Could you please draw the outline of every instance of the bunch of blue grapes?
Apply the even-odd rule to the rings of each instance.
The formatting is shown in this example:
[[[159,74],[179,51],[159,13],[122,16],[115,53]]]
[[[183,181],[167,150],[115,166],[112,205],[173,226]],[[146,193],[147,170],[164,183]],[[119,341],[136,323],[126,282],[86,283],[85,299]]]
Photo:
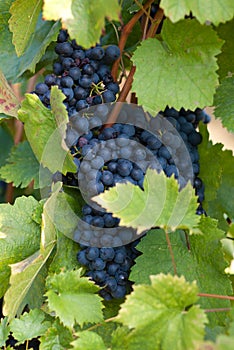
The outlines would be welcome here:
[[[55,85],[58,86],[66,97],[65,104],[69,117],[82,109],[98,104],[112,102],[116,100],[116,95],[119,91],[119,85],[113,79],[111,72],[111,67],[113,63],[120,55],[120,51],[117,45],[108,45],[105,49],[99,45],[86,49],[77,44],[75,40],[70,40],[67,31],[61,30],[58,36],[55,51],[58,55],[58,60],[53,65],[53,73],[46,75],[44,82],[36,84],[34,92],[46,107],[50,108],[50,99],[51,87]]]
[[[143,111],[139,107],[134,116],[135,120],[141,115],[141,124],[137,123],[133,124],[128,122],[131,118],[132,108],[125,109],[119,121],[110,126],[103,126],[103,116],[108,113],[108,105],[99,105],[95,111],[95,115],[88,117],[80,115],[71,119],[71,126],[67,134],[67,141],[77,166],[77,173],[63,176],[63,184],[78,187],[88,199],[119,183],[129,182],[144,189],[144,178],[146,170],[150,167],[165,173],[168,177],[173,176],[178,180],[181,189],[187,184],[186,174],[190,171],[192,175],[192,179],[198,199],[197,215],[205,214],[202,204],[204,197],[204,185],[199,176],[199,156],[197,147],[202,141],[202,135],[196,130],[200,121],[208,124],[210,117],[202,110],[198,108],[195,112],[182,110],[178,111],[172,108],[168,108],[158,116],[146,119]],[[139,254],[136,247],[140,239],[134,230],[126,227],[119,226],[119,220],[113,217],[111,213],[101,210],[89,202],[82,207],[82,217],[74,234],[74,238],[82,246],[77,256],[79,263],[85,266],[87,270],[86,274],[100,286],[103,287],[100,294],[107,300],[114,298],[123,298],[131,289],[132,283],[129,279],[130,270]],[[188,159],[185,158],[184,149],[188,151]]]

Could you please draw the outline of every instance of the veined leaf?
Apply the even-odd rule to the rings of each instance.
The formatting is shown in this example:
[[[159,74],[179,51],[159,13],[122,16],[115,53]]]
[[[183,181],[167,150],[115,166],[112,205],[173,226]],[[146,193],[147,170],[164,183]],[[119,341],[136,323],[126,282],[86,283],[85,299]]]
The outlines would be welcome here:
[[[54,243],[46,249],[42,255],[38,250],[35,254],[24,260],[11,266],[10,286],[6,293],[4,297],[4,304],[3,313],[8,316],[9,320],[12,320],[16,315],[20,315],[24,308],[28,304],[32,308],[40,307],[42,303],[44,290],[46,271],[46,267],[45,264],[48,258],[49,258],[54,247]]]
[[[7,82],[7,81],[2,72],[0,70],[0,113],[3,113],[10,116],[17,117],[17,112],[19,108],[19,102],[16,97],[13,91]]]
[[[197,206],[197,199],[191,184],[189,183],[180,192],[177,180],[173,177],[168,178],[163,172],[159,173],[152,169],[148,169],[146,172],[143,185],[144,191],[137,186],[130,183],[117,183],[115,186],[93,198],[96,202],[108,211],[113,213],[113,216],[120,218],[120,225],[130,227],[136,228],[139,234],[153,227],[158,226],[164,228],[168,231],[173,231],[178,228],[183,228],[192,231],[201,219],[195,214]]]
[[[227,77],[222,80],[220,85],[217,89],[216,93],[214,97],[214,102],[215,110],[214,112],[215,116],[221,120],[224,127],[226,127],[230,132],[234,133],[234,97],[233,99],[234,93],[234,76],[230,77]]]
[[[186,237],[184,231],[177,231],[169,234],[177,272],[179,276],[183,275],[189,282],[196,280],[200,291],[204,293],[213,294],[232,295],[232,290],[229,278],[224,272],[227,265],[223,255],[220,239],[224,238],[224,232],[217,228],[217,221],[207,217],[203,217],[199,225],[199,229],[203,234]],[[153,274],[166,273],[173,273],[173,266],[171,256],[168,247],[165,232],[161,230],[150,230],[137,246],[137,249],[144,254],[138,257],[129,278],[137,283],[149,283],[149,276]],[[203,308],[207,309],[222,308],[226,308],[230,307],[230,301],[226,300],[207,298],[201,298],[200,303]],[[208,314],[211,327],[218,326],[224,326],[226,321],[226,314],[219,312],[213,312]]]
[[[203,137],[203,143],[198,147],[200,156],[200,175],[205,185],[205,197],[204,206],[208,214],[209,215],[219,220],[219,225],[222,229],[226,230],[228,226],[224,217],[225,215],[232,219],[234,208],[234,202],[229,199],[234,197],[234,158],[231,150],[222,150],[223,145],[217,144],[213,145],[208,139],[209,135],[204,126],[200,125],[199,129]],[[217,175],[212,177],[212,173]]]
[[[221,39],[225,40],[225,42],[222,48],[222,52],[218,55],[218,64],[219,68],[218,73],[221,79],[231,74],[234,74],[234,62],[233,58],[234,46],[233,36],[232,34],[234,31],[234,19],[232,19],[232,20],[224,24],[219,25],[217,29],[216,30],[218,34]]]
[[[40,239],[40,226],[32,219],[32,215],[38,204],[35,198],[31,197],[21,197],[16,199],[14,205],[6,204],[0,204],[0,268],[7,269],[9,264],[13,264],[29,256],[39,249]]]
[[[100,289],[91,281],[85,277],[81,277],[81,270],[75,270],[73,271],[68,271],[47,277],[47,284],[48,290],[46,294],[50,311],[55,312],[64,325],[70,328],[72,328],[76,322],[82,327],[84,323],[92,323],[99,322],[103,320],[102,310],[103,306],[101,302],[101,298],[95,293]]]
[[[48,328],[46,332],[40,338],[40,350],[49,350],[53,349],[66,350],[70,348],[71,348],[70,344],[73,339],[72,331],[66,327],[65,327],[60,323],[58,319],[57,318],[50,328]]]
[[[68,171],[76,171],[76,167],[70,154],[68,154],[68,148],[65,149],[63,139],[65,135],[63,133],[66,122],[68,117],[64,117],[64,121],[59,124],[56,123],[56,115],[57,107],[55,113],[55,114],[44,106],[36,95],[26,94],[26,98],[22,103],[21,109],[19,111],[19,118],[24,122],[26,135],[34,153],[39,162],[44,166],[48,168],[51,172],[62,171],[65,173]],[[64,96],[61,91],[59,91],[57,87],[52,87],[51,91],[52,99],[58,103],[61,107]]]
[[[17,318],[13,319],[10,324],[10,329],[13,334],[14,338],[17,340],[17,344],[23,344],[26,340],[30,340],[39,336],[43,335],[51,324],[48,320],[47,322],[45,318],[45,314],[42,310],[36,309],[32,309],[29,313],[25,312],[19,319]]]
[[[175,22],[181,19],[184,19],[185,15],[189,15],[191,11],[194,17],[195,16],[200,23],[203,24],[207,21],[210,21],[216,25],[220,23],[225,22],[233,18],[234,12],[234,5],[232,0],[224,0],[221,2],[218,0],[161,0],[160,7],[164,9],[165,15],[171,19],[171,21]]]
[[[51,173],[45,168],[40,167],[40,165],[33,152],[28,142],[24,141],[13,148],[9,158],[7,161],[7,164],[0,169],[0,175],[3,180],[9,183],[13,181],[14,186],[23,188],[27,187],[32,180],[34,180],[34,187],[35,189],[44,187],[50,184],[51,180]],[[40,179],[38,178],[40,173]]]
[[[56,0],[44,0],[43,15],[46,20],[56,20],[61,19],[63,26],[68,29],[68,32],[72,39],[76,39],[77,43],[82,46],[87,47],[93,46],[100,40],[101,32],[105,25],[105,18],[107,17],[112,20],[118,20],[120,8],[117,0],[107,0],[109,1],[101,0],[97,1],[93,0],[88,1],[82,0],[76,0],[72,1],[63,0],[58,3]]]
[[[96,333],[89,331],[82,331],[84,332],[80,332],[76,333],[77,339],[71,343],[72,347],[76,350],[84,350],[82,349],[89,350],[94,350],[92,349],[99,350],[107,350],[107,348],[104,343],[102,338]]]
[[[215,89],[218,84],[218,77],[215,72],[218,68],[215,56],[219,54],[223,42],[218,37],[215,31],[209,26],[201,26],[195,19],[191,20],[183,20],[173,25],[167,18],[164,22],[161,34],[161,40],[155,38],[146,40],[138,47],[133,56],[133,62],[136,67],[132,89],[136,94],[138,98],[138,102],[147,110],[153,114],[165,109],[167,105],[178,109],[182,108],[194,110],[198,107],[210,106],[213,102],[213,97]]]
[[[0,319],[1,323],[0,324],[0,346],[3,347],[5,345],[9,335],[10,331],[10,327],[8,325],[8,320],[6,316],[4,319]]]
[[[150,285],[141,285],[133,287],[133,292],[127,296],[125,303],[121,307],[119,314],[116,319],[133,330],[125,336],[129,350],[135,349],[146,348],[149,350],[166,350],[170,349],[181,350],[195,349],[196,343],[203,340],[204,334],[204,327],[207,320],[205,313],[198,305],[194,305],[197,300],[198,289],[195,282],[191,283],[185,281],[184,277],[159,274],[156,276],[150,276]]]
[[[30,41],[30,39],[35,30],[36,24],[41,10],[42,4],[42,0],[31,0],[27,1],[23,0],[17,0],[13,2],[10,11],[12,16],[9,21],[9,27],[13,34],[13,43],[15,47],[17,55],[20,56],[24,53]]]

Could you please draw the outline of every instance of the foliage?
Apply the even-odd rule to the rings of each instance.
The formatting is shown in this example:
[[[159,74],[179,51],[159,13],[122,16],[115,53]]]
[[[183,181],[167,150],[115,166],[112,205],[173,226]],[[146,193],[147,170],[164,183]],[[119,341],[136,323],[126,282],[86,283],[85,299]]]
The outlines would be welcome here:
[[[126,79],[118,97],[122,103],[129,90],[133,100],[154,116],[168,106],[193,110],[207,106],[215,106],[215,115],[229,131],[234,132],[233,81],[233,44],[234,4],[232,0],[152,1],[118,0],[71,0],[67,1],[41,0],[2,0],[0,6],[0,180],[7,182],[7,203],[0,203],[0,297],[3,304],[0,319],[0,348],[11,349],[10,340],[13,336],[18,345],[29,348],[29,341],[38,337],[40,350],[92,349],[133,350],[137,349],[214,350],[233,349],[234,333],[233,287],[234,235],[233,223],[234,173],[233,154],[219,143],[212,144],[206,125],[198,125],[203,140],[199,147],[200,176],[205,186],[204,207],[207,215],[196,216],[197,198],[190,182],[180,190],[177,180],[151,169],[146,172],[142,189],[130,183],[121,183],[93,199],[120,220],[122,225],[135,228],[142,236],[137,247],[141,254],[132,268],[130,277],[134,284],[125,299],[104,301],[99,287],[87,276],[77,260],[80,245],[72,239],[78,223],[83,201],[80,190],[61,185],[61,175],[77,174],[77,167],[64,141],[69,120],[66,97],[56,85],[51,87],[50,108],[46,108],[34,92],[34,86],[52,72],[55,44],[61,26],[81,46],[88,48],[100,43],[105,47],[110,44],[119,44],[122,55],[112,68],[113,79]],[[98,85],[95,89],[102,91],[103,87]]]

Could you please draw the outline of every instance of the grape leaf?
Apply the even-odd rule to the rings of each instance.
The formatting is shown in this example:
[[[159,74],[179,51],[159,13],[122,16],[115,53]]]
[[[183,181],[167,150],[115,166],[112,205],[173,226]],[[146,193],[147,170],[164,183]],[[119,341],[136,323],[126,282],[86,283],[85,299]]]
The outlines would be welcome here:
[[[56,242],[56,229],[46,211],[46,203],[42,215],[41,240],[40,250],[35,253],[26,259],[15,264],[11,265],[10,287],[7,291],[5,295],[4,313],[11,319],[16,315],[20,314],[26,305],[32,308],[39,307],[41,306],[43,300],[43,296],[45,288],[45,278],[47,274],[47,269],[46,262],[53,252]],[[34,209],[32,214],[35,214]],[[36,225],[35,221],[32,222]]]
[[[74,231],[77,226],[79,218],[79,212],[81,208],[83,202],[81,202],[81,195],[75,191],[74,196],[64,192],[61,192],[61,183],[58,183],[56,187],[53,190],[52,194],[48,200],[44,208],[48,216],[55,226],[57,230],[61,232],[69,238],[73,239]],[[66,217],[66,220],[63,218]]]
[[[168,178],[163,172],[159,173],[152,169],[147,169],[143,185],[144,191],[137,186],[130,183],[117,183],[115,186],[93,198],[96,202],[107,210],[113,213],[113,216],[120,218],[120,225],[130,227],[136,228],[139,234],[155,226],[159,226],[168,230],[174,230],[177,228],[185,228],[191,231],[198,223],[200,219],[195,213],[197,206],[197,199],[191,184],[189,182],[179,193],[178,181],[172,177]]]
[[[226,260],[229,262],[229,266],[225,269],[225,272],[231,275],[234,275],[234,223],[232,223],[229,227],[229,229],[226,236],[227,236],[227,238],[223,238],[221,242],[222,242],[223,249],[225,256]]]
[[[8,316],[9,320],[12,320],[16,314],[20,315],[26,305],[32,308],[40,307],[42,303],[43,299],[43,295],[45,287],[45,278],[47,273],[47,269],[45,265],[53,250],[55,243],[52,243],[41,255],[39,251],[28,258],[18,263],[11,265],[11,269],[10,286],[5,295],[4,300],[4,304],[3,313]]]
[[[105,18],[107,17],[112,20],[117,20],[120,12],[120,7],[117,0],[110,0],[107,2],[104,0],[98,0],[100,1],[92,0],[88,1],[82,0],[67,1],[67,0],[60,1],[59,3],[55,0],[44,0],[43,15],[46,20],[56,20],[61,19],[62,21],[63,27],[67,28],[71,38],[76,40],[82,47],[89,47],[95,45],[100,39],[101,33],[105,25]]]
[[[72,328],[76,321],[81,327],[85,323],[92,323],[99,322],[103,320],[102,310],[103,306],[101,303],[101,297],[95,294],[100,289],[94,283],[87,278],[81,276],[81,270],[75,270],[73,271],[68,271],[47,277],[47,286],[48,290],[46,294],[50,311],[53,311],[59,318],[65,326]]]
[[[170,349],[181,350],[194,349],[196,343],[203,340],[205,323],[207,323],[207,319],[204,311],[200,309],[199,305],[193,305],[197,300],[198,289],[195,282],[191,283],[186,282],[184,277],[182,277],[160,274],[156,276],[150,276],[150,285],[139,285],[133,287],[133,291],[126,299],[120,310],[119,314],[116,319],[133,330],[126,337],[128,341],[128,349],[145,348],[155,350],[159,349],[166,350]]]
[[[44,106],[36,95],[30,94],[26,94],[26,98],[22,103],[21,108],[18,113],[20,119],[24,122],[25,130],[28,140],[36,157],[41,164],[46,167],[52,172],[61,171],[65,173],[68,171],[76,171],[76,167],[70,154],[68,154],[68,149],[62,148],[62,137],[65,136],[60,134],[64,129],[64,124],[66,120],[62,123],[58,125],[56,122],[56,111],[54,117],[53,110],[51,111]],[[58,105],[61,105],[64,98],[64,96],[61,91],[59,91],[57,87],[51,87],[51,95],[55,97]]]
[[[38,205],[33,212],[32,217],[33,221],[34,221],[41,226],[42,222],[42,220],[43,206],[45,201],[44,199],[42,200],[38,203]]]
[[[216,93],[214,97],[214,101],[215,111],[214,110],[215,117],[221,120],[224,127],[226,127],[230,132],[234,132],[234,101],[233,97],[234,93],[234,76],[232,77],[228,77],[223,79],[217,89]]]
[[[75,334],[78,338],[71,343],[72,347],[76,350],[84,350],[82,349],[89,350],[94,350],[92,349],[101,350],[107,350],[107,348],[104,343],[102,338],[97,334],[95,332],[87,331],[82,331],[84,332],[79,332]]]
[[[14,338],[17,340],[17,344],[23,344],[26,340],[30,340],[39,336],[43,335],[51,324],[49,321],[46,321],[45,314],[42,310],[36,309],[34,309],[29,311],[29,313],[25,312],[19,319],[17,318],[13,319],[10,324],[10,329],[13,334]]]
[[[218,68],[215,57],[219,53],[223,42],[218,37],[215,31],[209,26],[202,26],[194,19],[192,20],[186,20],[173,24],[169,20],[165,20],[161,34],[161,41],[155,38],[146,40],[138,47],[133,56],[133,62],[136,67],[132,89],[136,94],[138,98],[138,102],[147,110],[153,114],[165,109],[167,105],[175,108],[179,110],[182,107],[193,110],[198,107],[203,107],[208,105],[212,105],[215,89],[218,84],[218,77],[215,72]]]
[[[9,282],[11,271],[10,267],[8,265],[0,268],[0,298],[3,297],[6,291],[9,286]]]
[[[42,0],[24,1],[26,0],[17,0],[13,2],[13,3],[10,9],[11,17],[9,21],[9,27],[13,34],[13,43],[15,47],[17,55],[20,56],[24,53],[30,41],[31,37],[35,30],[36,24],[41,10],[42,4]]]
[[[198,146],[199,154],[199,160],[200,170],[199,175],[204,183],[205,187],[205,196],[204,207],[206,207],[206,201],[214,200],[217,195],[217,190],[219,187],[221,182],[222,168],[222,152],[223,145],[219,143],[214,145],[212,141],[209,138],[209,133],[207,127],[203,124],[199,124],[199,130],[202,135],[202,139],[203,139],[202,143]],[[206,171],[208,167],[209,171]],[[213,175],[216,174],[216,176]]]
[[[0,267],[5,267],[9,264],[17,262],[29,256],[37,250],[38,250],[40,242],[40,228],[32,218],[32,213],[38,205],[37,200],[32,197],[25,197],[23,196],[16,199],[14,205],[6,204],[0,204],[0,219]]]
[[[13,91],[7,82],[7,81],[2,72],[0,70],[0,113],[3,113],[10,116],[17,117],[17,112],[19,108],[19,102],[16,97]]]
[[[228,295],[232,295],[232,290],[229,278],[224,272],[228,262],[225,261],[221,247],[220,238],[224,237],[223,232],[217,228],[217,221],[208,217],[202,219],[199,227],[203,235],[193,235],[189,237],[189,242],[186,241],[186,237],[183,231],[178,231],[170,234],[170,238],[178,276],[183,274],[187,281],[191,281],[196,280],[201,293]],[[173,266],[164,231],[160,230],[150,230],[147,234],[141,241],[137,247],[143,254],[138,257],[129,278],[137,283],[149,283],[149,276],[153,274],[164,273],[173,273]],[[231,307],[229,300],[221,300],[209,298],[201,298],[200,303],[204,309],[225,308]],[[217,325],[225,325],[226,321],[226,314],[213,312],[208,314],[211,328]],[[190,250],[188,249],[189,244]]]
[[[73,339],[72,333],[71,330],[70,330],[59,323],[58,319],[57,318],[51,327],[50,327],[40,339],[40,350],[52,350],[50,349],[66,350],[70,348],[70,344]]]
[[[213,145],[208,141],[208,134],[204,126],[200,125],[199,129],[203,136],[203,143],[198,147],[200,156],[200,175],[203,180],[206,187],[205,192],[207,193],[204,202],[204,206],[208,214],[209,215],[219,220],[219,225],[222,229],[226,230],[228,226],[224,216],[224,214],[232,218],[234,210],[234,203],[229,199],[234,197],[234,159],[232,151],[225,150],[221,151],[221,145]],[[218,174],[211,179],[211,174]]]
[[[6,341],[8,338],[9,332],[10,334],[10,329],[8,325],[8,319],[6,318],[0,320],[1,321],[0,326],[0,347],[3,347],[5,345]]]
[[[218,73],[221,79],[232,73],[234,73],[234,63],[233,59],[234,45],[233,37],[234,27],[234,19],[232,20],[227,23],[219,25],[219,26],[216,30],[218,34],[221,39],[225,40],[225,42],[222,48],[222,52],[218,55],[218,64],[219,68]]]
[[[35,31],[32,36],[30,43],[24,55],[20,57],[17,57],[14,45],[10,42],[12,42],[12,34],[9,30],[8,24],[8,20],[10,17],[10,13],[9,11],[12,1],[4,1],[3,14],[0,13],[0,26],[1,32],[4,36],[0,42],[0,69],[4,74],[8,81],[14,82],[18,82],[23,74],[29,69],[33,74],[35,71],[36,65],[44,54],[48,46],[52,41],[56,41],[57,36],[60,28],[60,22],[55,23],[41,20],[43,19],[39,16]]]
[[[172,22],[176,22],[184,18],[185,15],[189,15],[191,11],[194,17],[195,16],[199,22],[203,24],[207,21],[210,21],[216,25],[222,22],[225,22],[233,18],[234,12],[234,5],[232,0],[224,0],[221,2],[218,0],[185,0],[163,0],[160,2],[160,6],[164,11],[166,16],[169,17]]]
[[[0,169],[0,175],[7,183],[13,182],[14,186],[23,188],[28,186],[31,181],[34,180],[34,188],[36,189],[50,184],[51,180],[51,173],[45,168],[40,167],[40,165],[33,152],[28,142],[24,141],[13,148],[9,158],[6,165]],[[40,174],[40,180],[39,177],[39,172]]]
[[[57,238],[56,253],[50,265],[49,271],[52,272],[58,273],[62,270],[71,270],[78,266],[77,259],[77,254],[79,250],[79,245],[71,239],[67,237],[62,233],[59,230],[57,233]]]
[[[112,345],[111,349],[113,350],[117,350],[128,349],[129,344],[128,343],[127,336],[130,332],[129,328],[126,326],[120,326],[122,327],[118,327],[112,334]]]
[[[0,167],[1,167],[6,164],[6,159],[7,159],[10,153],[12,147],[14,143],[13,138],[9,130],[4,123],[1,123],[0,128],[0,145],[1,149],[0,156]]]

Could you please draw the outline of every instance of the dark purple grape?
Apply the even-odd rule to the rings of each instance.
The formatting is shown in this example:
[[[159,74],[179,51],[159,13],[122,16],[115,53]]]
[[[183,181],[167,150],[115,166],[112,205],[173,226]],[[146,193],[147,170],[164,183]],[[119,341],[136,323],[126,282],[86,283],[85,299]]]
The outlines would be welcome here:
[[[58,33],[57,41],[61,43],[67,41],[67,40],[69,36],[66,30],[60,30],[59,35]]]
[[[73,79],[69,76],[65,76],[61,78],[61,86],[63,87],[70,88],[72,87],[74,83]]]
[[[67,56],[65,57],[70,57],[72,55],[73,51],[72,45],[68,42],[64,42],[60,43],[57,43],[55,47],[55,52],[60,55]]]
[[[44,95],[49,89],[47,85],[44,83],[39,83],[35,86],[35,90],[36,94],[40,95]]]

